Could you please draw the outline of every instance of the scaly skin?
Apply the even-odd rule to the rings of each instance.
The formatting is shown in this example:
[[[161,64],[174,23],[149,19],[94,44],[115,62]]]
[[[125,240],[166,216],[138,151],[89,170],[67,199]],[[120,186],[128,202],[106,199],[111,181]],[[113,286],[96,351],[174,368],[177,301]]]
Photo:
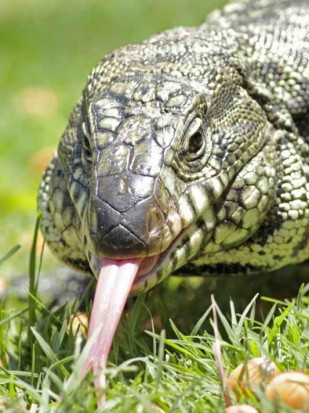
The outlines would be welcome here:
[[[39,198],[42,231],[51,249],[66,263],[82,270],[97,273],[96,262],[98,257],[121,259],[147,257],[144,270],[132,289],[133,294],[149,289],[170,274],[244,273],[273,270],[288,264],[303,261],[309,257],[309,164],[309,6],[307,0],[249,0],[229,5],[222,11],[213,13],[199,28],[179,28],[161,33],[139,44],[123,47],[108,55],[91,73],[81,98],[75,108],[59,144],[58,151],[43,178]]]

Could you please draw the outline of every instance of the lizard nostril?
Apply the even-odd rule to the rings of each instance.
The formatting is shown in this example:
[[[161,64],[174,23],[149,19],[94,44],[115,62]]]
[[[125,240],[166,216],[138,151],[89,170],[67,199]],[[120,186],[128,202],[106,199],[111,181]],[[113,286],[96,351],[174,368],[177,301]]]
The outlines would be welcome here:
[[[148,227],[147,227],[149,235],[152,235],[160,231],[162,228],[164,220],[162,214],[162,213],[156,205],[153,205],[148,214]]]

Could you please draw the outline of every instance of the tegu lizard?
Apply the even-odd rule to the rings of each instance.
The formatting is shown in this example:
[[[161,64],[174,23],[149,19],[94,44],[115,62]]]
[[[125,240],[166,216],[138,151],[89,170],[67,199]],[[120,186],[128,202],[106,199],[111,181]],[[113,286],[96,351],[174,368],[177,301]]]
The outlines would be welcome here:
[[[55,156],[43,177],[39,197],[42,231],[52,251],[67,264],[84,271],[92,272],[98,280],[88,336],[96,334],[83,374],[93,368],[97,386],[104,387],[104,369],[114,334],[128,295],[148,290],[171,274],[248,273],[274,270],[287,264],[301,262],[309,257],[309,16],[308,0],[245,0],[231,4],[208,17],[205,23],[198,27],[182,27],[166,31],[140,43],[122,47],[107,55],[91,72],[81,97],[71,115]]]

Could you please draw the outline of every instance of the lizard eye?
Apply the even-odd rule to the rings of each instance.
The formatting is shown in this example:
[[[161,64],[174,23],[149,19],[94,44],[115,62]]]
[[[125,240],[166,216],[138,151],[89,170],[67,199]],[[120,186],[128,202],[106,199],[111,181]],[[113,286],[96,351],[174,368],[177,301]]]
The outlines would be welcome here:
[[[203,145],[203,137],[201,132],[199,131],[195,133],[189,138],[188,145],[187,149],[189,153],[193,155],[196,154],[202,149]]]
[[[192,162],[198,159],[203,156],[204,151],[205,147],[205,140],[203,135],[202,126],[202,122],[200,118],[196,118],[192,123],[188,129],[184,143],[182,154],[186,162]]]
[[[202,177],[210,155],[212,146],[212,142],[207,135],[207,129],[201,117],[195,117],[186,129],[182,137],[182,141],[180,143],[180,150],[176,152],[173,161],[173,165],[177,174],[187,181],[191,181]]]
[[[83,155],[85,160],[89,162],[92,162],[92,153],[90,141],[90,133],[88,128],[85,122],[82,124],[83,138]]]

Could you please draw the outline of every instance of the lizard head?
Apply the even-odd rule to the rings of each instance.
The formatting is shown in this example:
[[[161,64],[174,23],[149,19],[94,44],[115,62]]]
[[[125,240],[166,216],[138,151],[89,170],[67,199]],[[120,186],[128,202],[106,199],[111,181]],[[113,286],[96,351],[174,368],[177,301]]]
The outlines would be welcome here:
[[[263,199],[263,208],[256,209],[263,196],[261,192],[252,194],[245,184],[246,173],[264,178],[262,167],[269,168],[272,161],[266,151],[270,130],[264,114],[259,106],[242,87],[231,81],[218,81],[205,86],[198,82],[158,75],[144,74],[114,78],[96,93],[85,93],[76,133],[78,141],[72,154],[71,175],[76,177],[69,186],[70,195],[78,211],[81,223],[80,230],[88,261],[94,273],[98,275],[102,260],[107,259],[121,260],[134,259],[142,260],[131,293],[149,289],[179,268],[212,250],[234,246],[248,238],[261,222],[271,201],[271,196]],[[246,218],[246,198],[254,197],[255,210],[250,212],[250,224]],[[76,182],[83,178],[83,191],[76,191]],[[237,223],[227,217],[228,212],[237,214]]]

